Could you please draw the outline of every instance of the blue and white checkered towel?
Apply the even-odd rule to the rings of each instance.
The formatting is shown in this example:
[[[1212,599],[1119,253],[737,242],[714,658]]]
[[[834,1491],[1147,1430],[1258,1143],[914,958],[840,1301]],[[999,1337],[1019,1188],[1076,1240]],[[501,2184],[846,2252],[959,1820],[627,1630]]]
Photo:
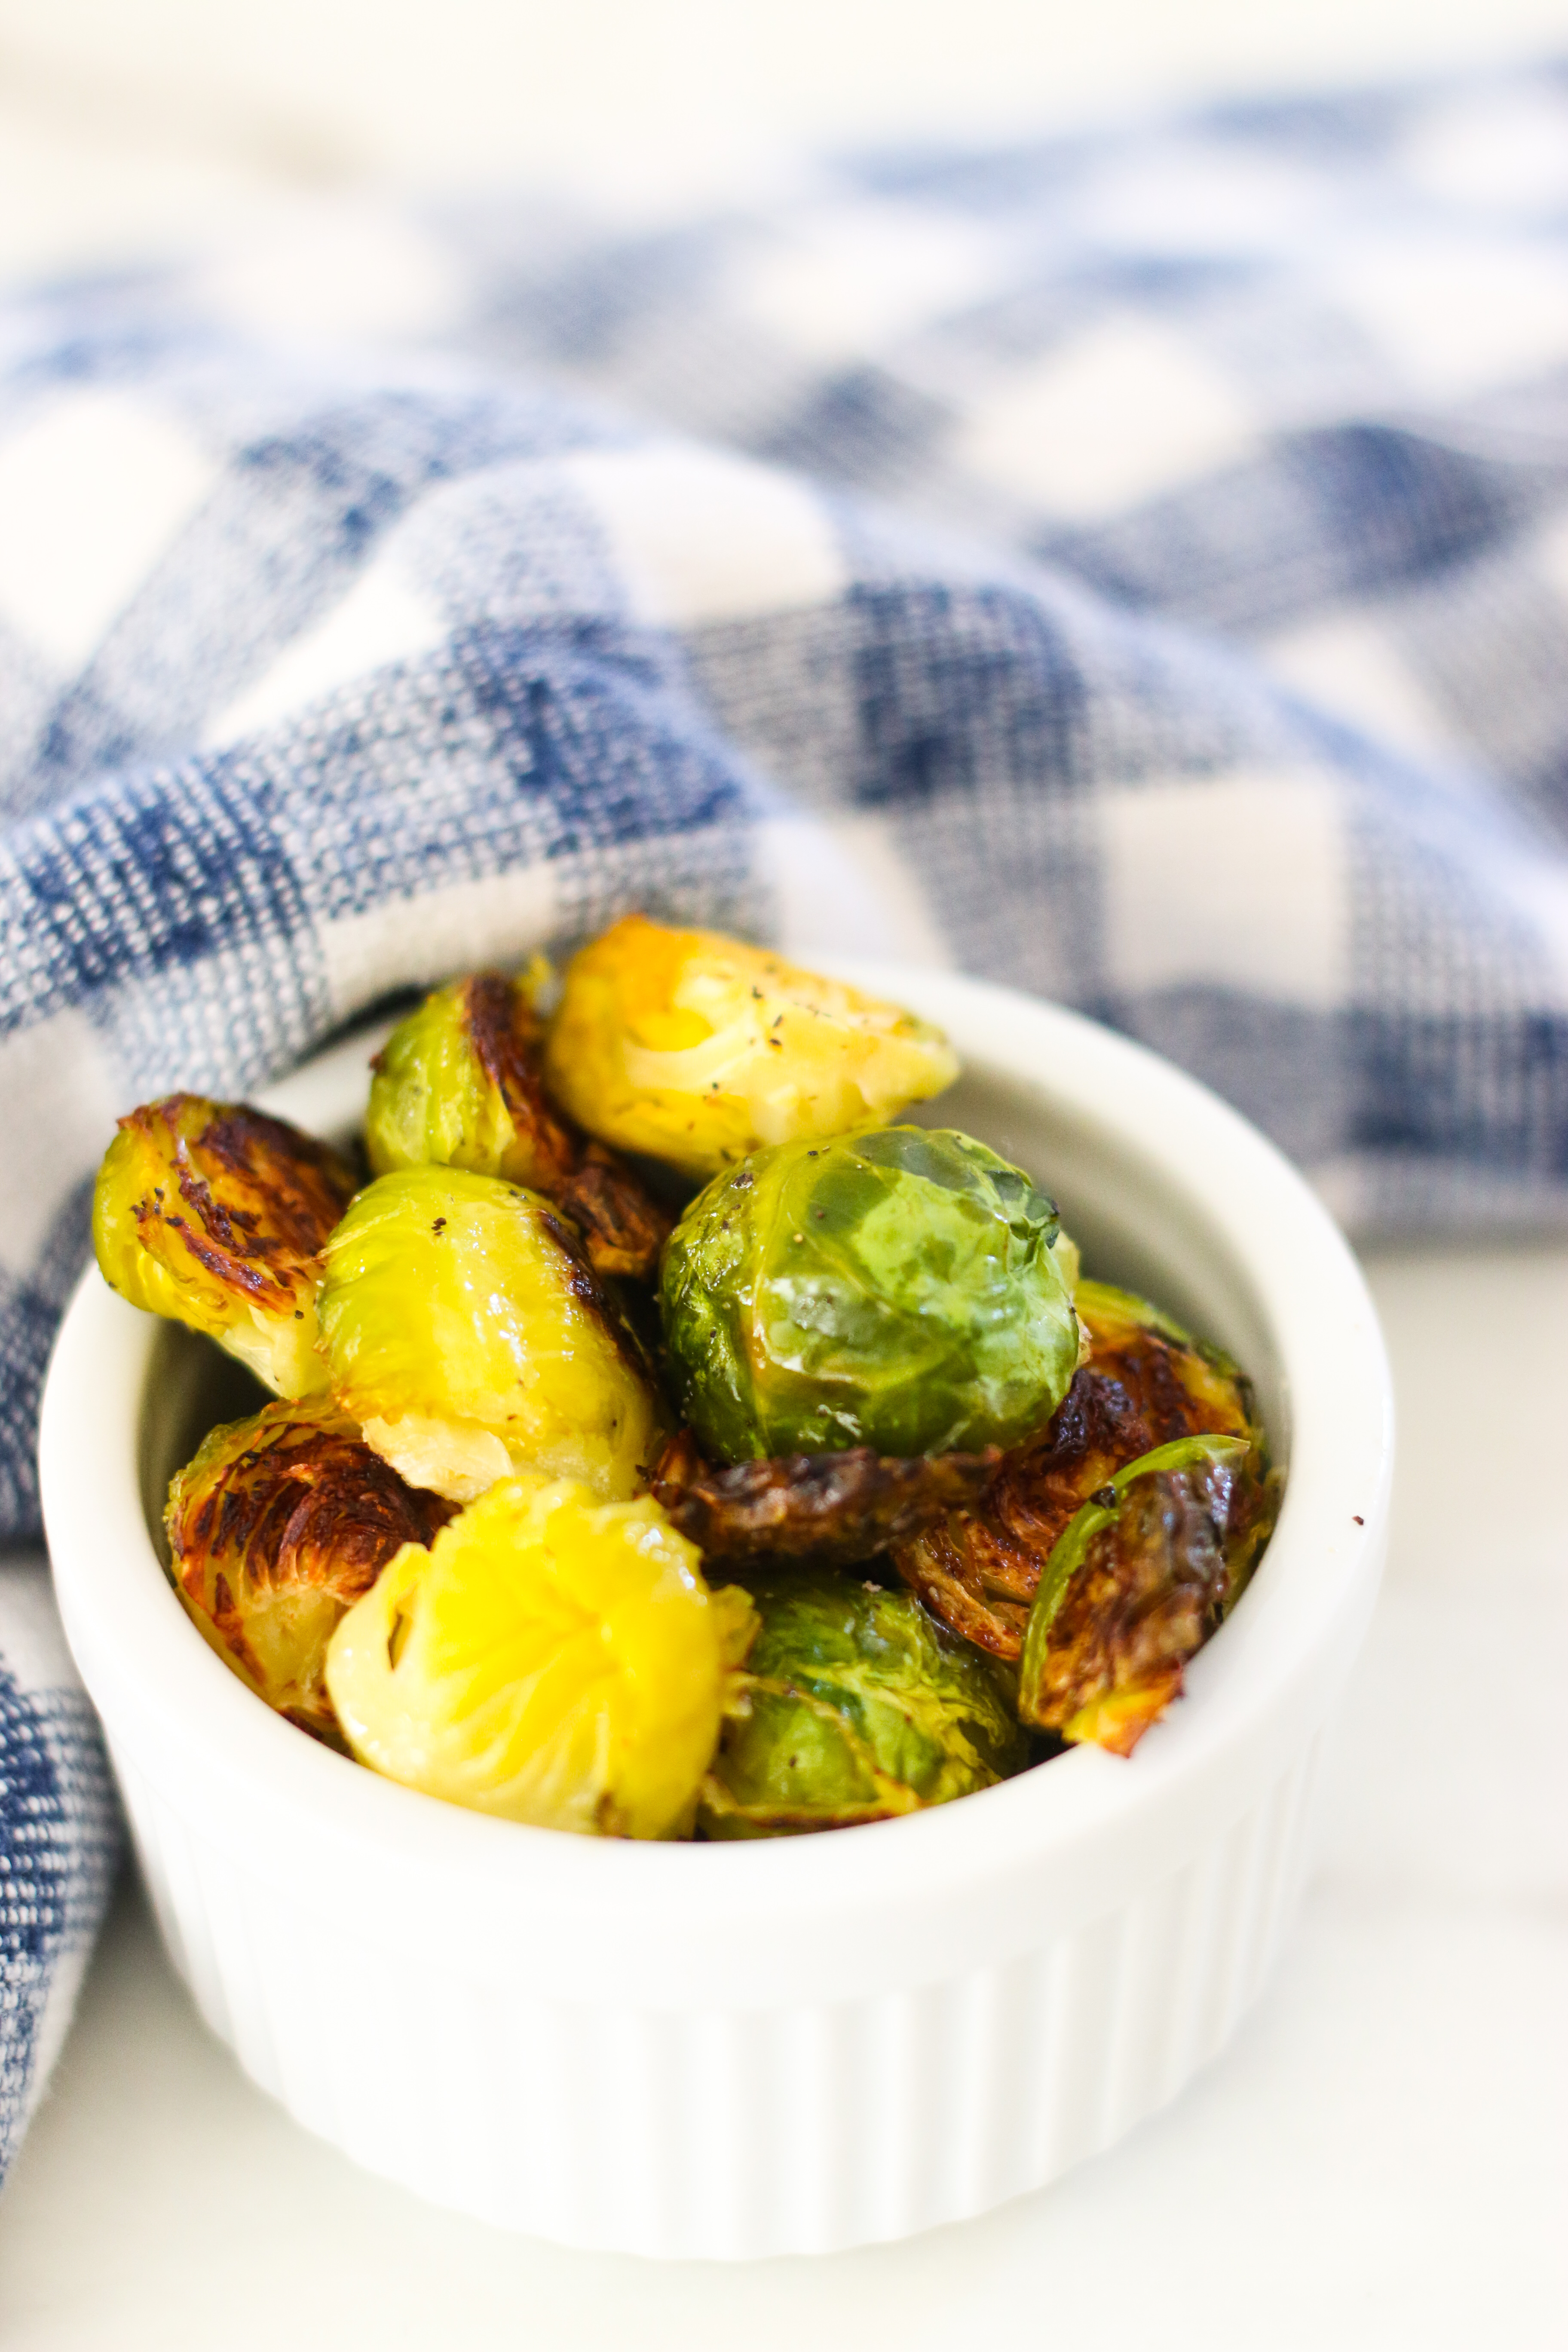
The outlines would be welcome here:
[[[942,959],[1068,1000],[1171,1052],[1267,1126],[1360,1231],[1562,1220],[1568,1181],[1568,76],[1551,69],[1464,86],[1219,112],[1110,137],[817,171],[777,213],[609,240],[525,206],[420,217],[319,213],[273,244],[157,276],[34,295],[0,314],[0,1529],[15,1543],[37,1531],[33,1429],[49,1333],[84,1250],[86,1184],[119,1109],[173,1085],[242,1094],[391,989],[582,933],[632,905],[826,947]],[[36,2091],[104,1876],[107,1791],[27,1568],[0,1566],[0,2161]]]

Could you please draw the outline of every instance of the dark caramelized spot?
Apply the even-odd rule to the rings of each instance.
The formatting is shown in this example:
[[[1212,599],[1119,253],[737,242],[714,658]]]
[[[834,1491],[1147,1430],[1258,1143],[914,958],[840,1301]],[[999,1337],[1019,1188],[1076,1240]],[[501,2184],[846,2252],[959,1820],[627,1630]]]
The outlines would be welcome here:
[[[622,1311],[621,1301],[612,1284],[607,1286],[589,1261],[584,1241],[575,1229],[548,1209],[540,1212],[540,1222],[566,1261],[563,1273],[563,1287],[588,1315],[592,1316],[608,1337],[625,1364],[641,1382],[658,1387],[657,1370],[642,1336],[628,1315]]]
[[[929,1609],[952,1630],[1005,1661],[1017,1659],[1035,1592],[1050,1550],[1079,1508],[1106,1487],[1117,1470],[1160,1445],[1202,1433],[1247,1434],[1247,1403],[1241,1383],[1221,1380],[1203,1354],[1144,1325],[1097,1324],[1091,1316],[1089,1356],[1043,1435],[1008,1453],[979,1507],[971,1514],[952,1514],[894,1550],[899,1571]]]
[[[240,1458],[199,1516],[198,1526],[210,1528],[210,1563],[228,1557],[239,1561],[249,1582],[279,1589],[306,1584],[329,1587],[347,1601],[363,1597],[387,1559],[405,1542],[426,1543],[455,1508],[437,1496],[412,1489],[350,1429],[331,1430],[284,1422],[258,1447]],[[189,1564],[197,1547],[186,1546],[177,1525],[170,1529],[177,1563]]]
[[[1155,1473],[1131,1482],[1116,1517],[1094,1537],[1053,1618],[1035,1717],[1047,1728],[1090,1738],[1125,1756],[1181,1689],[1184,1666],[1220,1622],[1226,1604],[1236,1518],[1246,1514],[1245,1483],[1229,1465],[1211,1465],[1202,1471]],[[1102,1711],[1093,1725],[1074,1723],[1087,1708]]]
[[[973,1503],[982,1494],[1002,1459],[1000,1450],[911,1458],[880,1457],[870,1448],[753,1461],[714,1472],[701,1462],[689,1432],[682,1432],[666,1449],[652,1475],[651,1488],[678,1529],[709,1553],[733,1560],[809,1557],[848,1564],[865,1561],[945,1514]]]
[[[582,1227],[592,1264],[599,1274],[645,1280],[651,1276],[672,1223],[635,1174],[599,1144],[589,1145],[582,1164],[561,1191],[562,1204]]]
[[[150,1246],[160,1225],[179,1234],[185,1249],[220,1284],[274,1311],[289,1311],[302,1289],[314,1289],[319,1255],[356,1187],[353,1172],[336,1152],[289,1124],[247,1106],[223,1106],[189,1139],[179,1130],[196,1097],[177,1094],[133,1110],[119,1126],[142,1132],[155,1154],[170,1167],[182,1214],[174,1213],[161,1185],[132,1205],[132,1214]]]
[[[522,990],[498,973],[479,973],[463,983],[463,1018],[477,1057],[485,1075],[500,1095],[530,1167],[521,1180],[557,1202],[581,1228],[589,1261],[597,1274],[644,1280],[650,1278],[671,1223],[631,1169],[603,1146],[589,1142],[551,1099],[542,1076],[542,1025]]]
[[[498,973],[480,973],[463,982],[463,1018],[476,1055],[488,1079],[500,1092],[520,1139],[532,1150],[536,1171],[530,1180],[539,1190],[553,1194],[574,1170],[583,1148],[575,1131],[550,1100],[541,1076],[543,1028],[522,990]]]
[[[268,1688],[268,1632],[306,1612],[316,1612],[324,1630],[370,1589],[386,1562],[407,1542],[426,1546],[456,1508],[438,1496],[410,1488],[329,1404],[271,1405],[233,1433],[250,1440],[224,1455],[221,1431],[173,1484],[166,1519],[174,1577],[190,1609],[258,1688],[307,1728],[331,1730],[331,1712],[317,1659],[305,1688],[280,1694]]]

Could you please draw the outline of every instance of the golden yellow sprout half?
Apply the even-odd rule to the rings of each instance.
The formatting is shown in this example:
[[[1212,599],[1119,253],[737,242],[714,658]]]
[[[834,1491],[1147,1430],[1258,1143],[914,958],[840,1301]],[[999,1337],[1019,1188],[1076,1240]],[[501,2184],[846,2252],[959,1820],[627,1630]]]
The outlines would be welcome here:
[[[496,1480],[526,1471],[584,1478],[605,1499],[628,1498],[661,1440],[658,1403],[628,1331],[579,1251],[575,1233],[539,1196],[497,1179],[454,1168],[426,1164],[381,1176],[360,1192],[328,1242],[319,1313],[333,1394],[372,1446],[411,1485],[463,1503],[473,1500]]]
[[[279,1395],[295,1398],[325,1386],[325,1369],[315,1349],[321,1250],[354,1191],[354,1173],[336,1152],[295,1128],[244,1104],[221,1103],[178,1092],[124,1116],[98,1172],[93,1201],[93,1239],[99,1265],[108,1283],[132,1304],[207,1333]]]
[[[583,1127],[615,1146],[667,1159],[692,1174],[710,1174],[766,1145],[837,1134],[869,1122],[887,1122],[907,1105],[940,1093],[958,1075],[958,1060],[940,1031],[909,1013],[718,933],[668,929],[635,915],[626,917],[578,954],[569,967],[546,1048],[546,1075],[558,1099]]]
[[[535,1826],[650,1839],[688,1831],[731,1689],[756,1624],[749,1601],[733,1588],[713,1593],[703,1581],[697,1548],[677,1534],[652,1496],[606,1506],[579,1481],[529,1477],[500,1482],[441,1530],[429,1551],[411,1544],[391,1561],[372,1591],[342,1619],[327,1653],[326,1685],[354,1755],[386,1776],[441,1799]]]

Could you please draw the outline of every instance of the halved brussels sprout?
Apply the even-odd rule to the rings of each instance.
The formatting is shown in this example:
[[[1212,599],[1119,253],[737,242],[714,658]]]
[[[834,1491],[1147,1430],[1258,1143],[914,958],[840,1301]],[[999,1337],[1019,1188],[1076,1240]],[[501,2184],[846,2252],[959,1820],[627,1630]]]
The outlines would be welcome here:
[[[977,1507],[950,1514],[895,1549],[898,1570],[929,1609],[952,1629],[1004,1659],[1016,1659],[1044,1563],[1073,1515],[1124,1465],[1158,1446],[1205,1432],[1248,1438],[1260,1468],[1267,1461],[1267,1439],[1256,1420],[1248,1383],[1227,1356],[1198,1341],[1147,1301],[1106,1285],[1081,1281],[1075,1300],[1089,1336],[1088,1358],[1044,1434],[1007,1455]]]
[[[665,1335],[679,1402],[705,1450],[724,1461],[867,1447],[900,1457],[1014,1444],[1045,1423],[1067,1389],[1079,1356],[1079,1326],[1053,1244],[1058,1231],[1054,1205],[1022,1171],[960,1132],[898,1127],[763,1152],[711,1182],[687,1212],[667,1245],[660,1286]]]
[[[677,1528],[710,1555],[733,1561],[810,1557],[820,1562],[862,1563],[952,1510],[974,1506],[1004,1458],[1000,1450],[900,1458],[879,1456],[871,1448],[746,1462],[715,1472],[697,1457],[689,1432],[683,1432],[665,1449],[651,1475],[651,1488]]]
[[[1151,1433],[1150,1445],[1172,1442],[1180,1434],[1228,1433],[1261,1441],[1250,1384],[1235,1361],[1221,1349],[1196,1338],[1156,1306],[1134,1294],[1095,1281],[1080,1281],[1077,1287],[1078,1310],[1089,1336],[1086,1365],[1103,1378],[1117,1381]]]
[[[327,1244],[320,1314],[333,1393],[373,1446],[411,1483],[463,1503],[517,1471],[582,1477],[605,1499],[631,1495],[659,1442],[658,1405],[630,1336],[550,1203],[500,1180],[432,1164],[379,1177],[359,1194]]]
[[[322,1680],[327,1643],[344,1611],[363,1597],[386,1562],[405,1545],[425,1546],[450,1514],[450,1507],[434,1495],[411,1491],[327,1399],[272,1404],[246,1420],[216,1427],[171,1484],[165,1517],[176,1588],[194,1622],[224,1662],[268,1704],[319,1737],[338,1744],[336,1721]]]
[[[482,972],[437,990],[397,1027],[375,1059],[366,1120],[366,1144],[376,1174],[432,1162],[465,1168],[531,1188],[563,1207],[582,1229],[590,1262],[600,1274],[649,1278],[670,1223],[635,1174],[599,1145],[590,1145],[551,1103],[541,1075],[543,1025],[534,1012],[528,983]]]
[[[122,1117],[95,1180],[92,1221],[96,1258],[107,1282],[134,1305],[203,1331],[247,1366],[267,1387],[291,1398],[323,1387],[326,1372],[315,1349],[321,1250],[355,1189],[354,1172],[335,1152],[287,1123],[250,1108],[178,1092]]]
[[[1075,1742],[1094,1742],[1125,1757],[1182,1688],[1184,1664],[1233,1607],[1271,1529],[1278,1505],[1275,1483],[1258,1476],[1252,1448],[1242,1437],[1206,1435],[1179,1439],[1124,1466],[1072,1519],[1049,1554],[1031,1610],[1019,1669],[1019,1712],[1024,1720]]]
[[[745,1594],[706,1587],[695,1549],[672,1530],[652,1497],[605,1505],[578,1481],[530,1478],[501,1481],[444,1528],[428,1551],[408,1548],[336,1629],[327,1658],[327,1686],[354,1755],[387,1777],[458,1804],[538,1826],[637,1838],[664,1838],[689,1828],[700,1783],[712,1754],[734,1671],[756,1622]]]
[[[584,1128],[616,1146],[666,1159],[691,1174],[709,1174],[769,1144],[833,1135],[892,1115],[942,1090],[958,1074],[958,1061],[939,1030],[900,1009],[718,933],[666,928],[633,914],[579,952],[566,971],[563,999],[549,1030],[546,1067],[554,1094]]]
[[[847,1826],[892,1817],[970,1793],[1023,1769],[1028,1755],[1026,1738],[1013,1717],[1004,1679],[985,1659],[945,1636],[909,1595],[808,1569],[752,1582],[762,1622],[703,1790],[700,1823],[710,1838],[751,1837]]]

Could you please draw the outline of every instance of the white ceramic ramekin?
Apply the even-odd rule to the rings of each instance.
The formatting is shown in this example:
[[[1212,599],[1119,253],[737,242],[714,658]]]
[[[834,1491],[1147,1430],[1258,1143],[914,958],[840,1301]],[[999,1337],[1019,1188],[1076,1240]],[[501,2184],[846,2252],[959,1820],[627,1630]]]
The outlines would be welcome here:
[[[49,1540],[68,1635],[102,1721],[167,1945],[209,2024],[300,2122],[368,2166],[447,2206],[568,2244],[664,2256],[742,2257],[847,2248],[977,2213],[1049,2180],[1161,2106],[1220,2048],[1263,1981],[1302,1877],[1321,1737],[1367,1622],[1384,1546],[1392,1450],[1390,1384],[1373,1307],[1345,1244],[1296,1173],[1245,1121],[1170,1066],[1086,1021],[975,982],[918,970],[844,969],[945,1025],[966,1061],[965,1079],[932,1111],[1026,1163],[1058,1196],[1091,1269],[1152,1293],[1251,1368],[1289,1482],[1279,1527],[1243,1604],[1190,1670],[1188,1694],[1127,1761],[1083,1748],[975,1797],[885,1824],[773,1843],[659,1847],[581,1839],[467,1814],[385,1781],[320,1748],[258,1704],[203,1644],[169,1589],[149,1533],[169,1471],[214,1412],[211,1360],[182,1335],[124,1306],[89,1272],[62,1328],[45,1403],[41,1461]],[[363,1046],[319,1062],[268,1098],[304,1124],[342,1131],[363,1105]]]

